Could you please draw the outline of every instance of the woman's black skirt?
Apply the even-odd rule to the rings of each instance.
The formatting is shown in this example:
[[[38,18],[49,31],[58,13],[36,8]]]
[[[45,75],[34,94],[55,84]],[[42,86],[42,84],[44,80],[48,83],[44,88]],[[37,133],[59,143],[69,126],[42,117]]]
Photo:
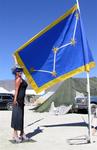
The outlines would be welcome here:
[[[24,116],[24,106],[22,109],[19,105],[18,107],[18,103],[17,105],[13,106],[12,115],[11,123],[11,127],[15,129],[16,130],[23,130],[23,126]]]

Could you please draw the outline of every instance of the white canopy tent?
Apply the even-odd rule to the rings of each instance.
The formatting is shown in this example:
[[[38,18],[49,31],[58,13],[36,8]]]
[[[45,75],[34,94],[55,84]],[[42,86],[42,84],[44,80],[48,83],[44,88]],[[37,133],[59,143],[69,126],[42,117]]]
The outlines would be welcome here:
[[[37,94],[35,91],[31,89],[27,89],[26,91],[26,95],[40,95],[40,96],[45,94],[45,91],[43,91]]]
[[[0,93],[3,93],[10,94],[10,92],[4,88],[2,87],[0,87]]]
[[[40,95],[40,96],[45,94],[45,91],[43,91],[37,94],[34,90],[30,89],[27,89],[26,91],[26,95]],[[10,91],[10,93],[15,94],[15,90],[11,90],[13,91]]]

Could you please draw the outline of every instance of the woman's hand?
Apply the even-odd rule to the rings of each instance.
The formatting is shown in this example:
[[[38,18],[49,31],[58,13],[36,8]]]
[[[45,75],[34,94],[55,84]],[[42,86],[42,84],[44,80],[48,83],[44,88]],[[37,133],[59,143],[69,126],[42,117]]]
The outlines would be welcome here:
[[[13,102],[13,106],[14,106],[18,103],[17,102],[15,99]]]

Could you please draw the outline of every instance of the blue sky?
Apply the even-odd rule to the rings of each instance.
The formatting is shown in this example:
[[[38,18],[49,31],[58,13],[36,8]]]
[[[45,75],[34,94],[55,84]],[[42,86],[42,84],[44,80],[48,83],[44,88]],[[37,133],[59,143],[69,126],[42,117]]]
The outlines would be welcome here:
[[[13,76],[11,72],[11,69],[14,65],[14,61],[12,55],[17,48],[18,48],[26,42],[32,37],[44,28],[50,24],[59,17],[61,16],[69,9],[74,5],[76,1],[74,0],[23,0],[15,0],[17,1],[11,0],[0,0],[0,80],[11,79],[13,79]],[[97,0],[79,0],[80,8],[86,34],[89,43],[94,59],[97,65],[97,11],[96,13],[97,7]],[[97,76],[97,67],[96,67],[90,71],[90,77]],[[82,77],[86,74],[82,73],[84,74],[77,75],[77,77]]]

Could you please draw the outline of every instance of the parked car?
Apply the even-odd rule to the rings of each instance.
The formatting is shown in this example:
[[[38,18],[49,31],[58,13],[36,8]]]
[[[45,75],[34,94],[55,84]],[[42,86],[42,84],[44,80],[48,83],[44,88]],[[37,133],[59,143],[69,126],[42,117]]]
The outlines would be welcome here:
[[[12,94],[0,93],[0,109],[3,109],[12,110],[13,96]]]
[[[75,100],[73,108],[75,112],[78,112],[78,110],[88,110],[88,98],[86,97],[79,97],[75,98]],[[97,96],[90,96],[90,103],[96,105],[97,105]]]

